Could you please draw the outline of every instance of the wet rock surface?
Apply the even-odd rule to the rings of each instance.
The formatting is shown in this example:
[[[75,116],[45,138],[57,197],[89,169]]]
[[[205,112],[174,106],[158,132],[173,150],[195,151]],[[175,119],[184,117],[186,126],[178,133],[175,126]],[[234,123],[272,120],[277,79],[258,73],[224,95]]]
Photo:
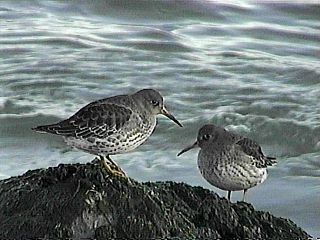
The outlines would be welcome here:
[[[0,181],[0,239],[29,239],[38,238],[63,239],[67,238],[78,239],[106,239],[110,238],[129,239],[172,238],[181,239],[308,239],[308,234],[289,220],[272,216],[268,212],[257,211],[248,203],[232,203],[212,192],[201,187],[192,187],[184,183],[166,182],[154,182],[140,183],[132,179],[128,179],[111,176],[98,165],[89,163],[87,164],[62,164],[57,167],[28,171],[24,175],[7,179]]]

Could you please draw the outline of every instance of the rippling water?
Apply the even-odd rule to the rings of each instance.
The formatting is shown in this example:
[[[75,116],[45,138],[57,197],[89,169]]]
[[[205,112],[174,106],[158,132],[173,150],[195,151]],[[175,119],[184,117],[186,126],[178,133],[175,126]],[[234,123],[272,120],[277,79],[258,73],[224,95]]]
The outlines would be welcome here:
[[[81,152],[68,149],[59,137],[34,133],[29,129],[39,124],[51,123],[67,117],[90,101],[113,95],[132,92],[147,87],[159,89],[165,97],[168,106],[185,127],[181,129],[164,118],[160,118],[157,129],[151,138],[134,152],[114,157],[130,176],[142,181],[167,180],[183,181],[193,185],[202,185],[224,194],[206,183],[199,174],[196,164],[196,150],[177,159],[176,153],[195,139],[199,127],[204,123],[211,122],[255,139],[263,146],[264,152],[278,158],[278,165],[270,169],[268,181],[248,192],[248,198],[258,209],[267,210],[278,216],[289,217],[313,235],[320,237],[320,76],[320,5],[310,3],[266,2],[258,4],[248,1],[234,1],[227,4],[211,1],[140,1],[136,0],[82,1],[5,1],[0,2],[0,178],[21,174],[30,169],[52,166],[62,163],[87,162],[94,157]],[[234,194],[234,200],[240,199],[240,195]]]

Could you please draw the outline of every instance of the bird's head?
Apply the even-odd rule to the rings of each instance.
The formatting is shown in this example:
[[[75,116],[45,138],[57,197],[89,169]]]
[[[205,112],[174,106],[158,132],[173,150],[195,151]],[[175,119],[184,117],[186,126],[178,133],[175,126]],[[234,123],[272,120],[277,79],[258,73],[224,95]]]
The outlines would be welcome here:
[[[197,139],[192,145],[188,146],[178,153],[178,156],[194,148],[198,147],[202,148],[219,140],[222,135],[222,133],[226,131],[224,128],[219,127],[212,124],[206,124],[199,129]]]
[[[153,89],[144,89],[135,93],[134,96],[141,100],[143,105],[146,110],[154,115],[162,114],[170,119],[174,122],[181,127],[182,127],[182,125],[166,108],[164,104],[164,100],[160,93],[157,91]]]

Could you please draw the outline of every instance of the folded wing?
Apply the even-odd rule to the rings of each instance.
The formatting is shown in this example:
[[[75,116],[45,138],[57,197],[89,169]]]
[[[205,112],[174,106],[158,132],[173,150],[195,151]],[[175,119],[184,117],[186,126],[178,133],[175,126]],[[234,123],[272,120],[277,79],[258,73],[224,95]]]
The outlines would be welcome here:
[[[243,151],[247,155],[252,157],[255,165],[260,168],[264,168],[268,166],[270,166],[276,163],[276,158],[270,157],[264,155],[260,146],[254,141],[248,138],[242,138],[235,143],[239,150]]]
[[[112,135],[128,122],[132,115],[132,111],[124,106],[111,103],[100,103],[92,103],[86,106],[81,109],[75,114],[68,119],[55,124],[40,126],[33,129],[33,130],[41,132],[45,132],[60,135],[67,137],[75,137],[90,138],[88,137],[103,138]]]

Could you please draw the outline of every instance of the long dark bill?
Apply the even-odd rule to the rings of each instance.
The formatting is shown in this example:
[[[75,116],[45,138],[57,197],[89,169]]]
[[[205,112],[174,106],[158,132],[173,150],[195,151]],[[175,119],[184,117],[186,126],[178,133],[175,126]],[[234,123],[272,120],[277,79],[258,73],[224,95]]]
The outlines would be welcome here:
[[[188,151],[194,148],[198,147],[198,143],[197,140],[194,144],[185,148],[176,155],[179,156]]]
[[[174,122],[181,127],[183,127],[183,125],[169,112],[164,106],[161,113],[170,119]]]

